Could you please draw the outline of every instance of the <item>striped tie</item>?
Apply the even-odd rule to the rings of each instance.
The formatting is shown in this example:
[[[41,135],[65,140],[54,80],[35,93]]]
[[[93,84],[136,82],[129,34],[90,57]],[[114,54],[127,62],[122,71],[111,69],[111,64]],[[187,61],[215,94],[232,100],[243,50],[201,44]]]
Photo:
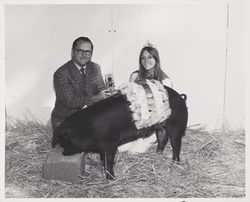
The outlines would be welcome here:
[[[82,78],[85,79],[85,70],[82,66],[80,70],[82,74]]]

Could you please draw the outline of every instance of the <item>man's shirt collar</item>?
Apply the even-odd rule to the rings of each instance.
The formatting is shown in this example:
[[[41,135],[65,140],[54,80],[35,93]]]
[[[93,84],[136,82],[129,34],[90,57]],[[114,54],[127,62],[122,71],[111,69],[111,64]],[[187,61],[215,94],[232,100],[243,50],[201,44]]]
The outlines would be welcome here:
[[[73,61],[76,66],[81,73],[80,69],[82,68],[86,69],[86,65],[82,67],[77,64]]]

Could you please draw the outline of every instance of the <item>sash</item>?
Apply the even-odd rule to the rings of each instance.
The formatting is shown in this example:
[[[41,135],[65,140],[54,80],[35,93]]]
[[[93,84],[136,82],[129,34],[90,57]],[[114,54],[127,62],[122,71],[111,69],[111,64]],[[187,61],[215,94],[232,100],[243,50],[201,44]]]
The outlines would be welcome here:
[[[168,93],[165,89],[161,82],[154,80],[144,80],[137,83],[129,82],[121,85],[118,89],[120,90],[121,94],[125,95],[129,104],[129,108],[132,114],[131,115],[137,129],[145,128],[164,121],[170,116],[171,110],[169,104],[169,100]]]

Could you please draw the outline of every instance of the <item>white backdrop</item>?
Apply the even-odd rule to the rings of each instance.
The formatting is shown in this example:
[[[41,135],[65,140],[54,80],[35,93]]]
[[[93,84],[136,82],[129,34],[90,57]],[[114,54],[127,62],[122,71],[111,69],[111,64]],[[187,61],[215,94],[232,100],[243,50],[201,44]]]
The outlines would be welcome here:
[[[197,124],[203,124],[209,129],[216,127],[217,120],[223,115],[223,107],[225,103],[225,116],[228,122],[234,127],[244,126],[245,104],[245,62],[246,54],[245,44],[246,38],[245,33],[245,17],[244,4],[233,3],[229,5],[229,27],[227,31],[227,3],[189,3],[185,4],[139,5],[15,5],[5,5],[5,71],[6,105],[7,115],[22,118],[27,108],[36,116],[45,122],[49,121],[51,111],[53,107],[55,98],[52,80],[54,71],[70,59],[70,53],[73,40],[80,36],[87,36],[94,42],[94,52],[92,60],[101,65],[103,74],[113,72],[116,86],[127,81],[130,73],[138,68],[138,59],[140,50],[147,40],[156,45],[159,51],[163,70],[171,77],[175,88],[178,92],[187,94],[187,103],[189,111],[189,120],[188,125]],[[228,30],[228,51],[227,60],[225,60],[226,38]],[[227,62],[227,67],[225,70],[225,62]],[[226,86],[224,81],[226,74]],[[226,98],[224,103],[224,93]]]

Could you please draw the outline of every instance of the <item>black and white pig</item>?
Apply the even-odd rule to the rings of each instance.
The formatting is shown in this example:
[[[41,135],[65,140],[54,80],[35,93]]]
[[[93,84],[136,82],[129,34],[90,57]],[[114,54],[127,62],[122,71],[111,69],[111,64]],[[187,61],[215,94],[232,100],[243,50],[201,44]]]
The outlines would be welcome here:
[[[55,131],[53,135],[52,146],[54,148],[57,144],[64,149],[63,155],[71,155],[83,152],[95,152],[100,153],[101,160],[103,161],[107,179],[114,179],[113,165],[116,152],[119,145],[132,141],[144,136],[145,137],[151,135],[155,130],[158,144],[157,149],[157,153],[163,153],[169,138],[172,149],[172,159],[175,161],[180,161],[181,140],[185,133],[187,124],[188,114],[186,104],[186,94],[179,94],[174,90],[165,86],[166,89],[169,95],[169,104],[172,111],[168,119],[161,123],[150,127],[138,130],[132,120],[130,109],[128,107],[128,102],[125,96],[118,93],[91,106],[83,109],[69,116]]]

